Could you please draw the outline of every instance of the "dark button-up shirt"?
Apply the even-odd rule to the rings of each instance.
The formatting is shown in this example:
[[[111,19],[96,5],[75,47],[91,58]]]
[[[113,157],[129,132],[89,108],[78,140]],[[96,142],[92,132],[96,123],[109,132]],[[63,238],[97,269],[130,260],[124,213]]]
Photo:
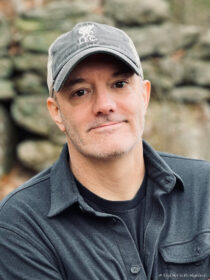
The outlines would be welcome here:
[[[135,243],[139,253],[141,261],[144,265],[144,253],[143,249],[144,237],[144,230],[145,232],[144,225],[145,210],[146,192],[146,172],[143,181],[138,191],[134,197],[130,200],[118,201],[112,201],[104,199],[91,192],[77,181],[78,189],[87,203],[96,210],[102,212],[112,214],[118,216],[125,224]]]
[[[111,280],[182,279],[210,279],[210,163],[205,161],[192,160],[172,155],[156,153],[148,144],[144,142],[144,156],[147,172],[147,189],[145,218],[143,247],[145,256],[145,271],[143,268],[136,245],[125,224],[115,215],[98,212],[86,203],[78,190],[72,173],[69,168],[67,146],[65,146],[59,159],[53,166],[39,174],[18,188],[0,203],[0,280],[24,280],[28,279],[55,280],[88,280]]]

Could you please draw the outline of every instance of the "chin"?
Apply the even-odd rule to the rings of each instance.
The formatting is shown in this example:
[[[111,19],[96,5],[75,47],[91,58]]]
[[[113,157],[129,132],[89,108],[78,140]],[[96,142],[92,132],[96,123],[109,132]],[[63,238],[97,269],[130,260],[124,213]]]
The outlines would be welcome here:
[[[105,160],[117,158],[121,157],[127,153],[128,152],[122,151],[118,151],[114,150],[116,151],[106,152],[101,152],[93,154],[92,153],[92,157],[96,158],[97,159],[101,159]]]
[[[127,154],[133,149],[135,145],[124,145],[120,145],[123,143],[117,143],[117,145],[113,145],[110,147],[106,147],[103,144],[101,148],[99,144],[98,148],[97,145],[92,148],[94,149],[89,149],[85,151],[83,149],[83,155],[87,155],[86,156],[91,158],[107,160],[110,159],[119,158]]]
[[[113,138],[111,137],[100,139],[91,139],[91,141],[72,141],[76,139],[70,139],[69,143],[71,147],[70,151],[71,150],[77,151],[80,155],[88,159],[105,160],[113,159],[123,157],[123,156],[128,154],[132,151],[139,148],[138,147],[140,142],[140,137],[132,137],[126,136],[125,138],[124,134],[122,137]]]

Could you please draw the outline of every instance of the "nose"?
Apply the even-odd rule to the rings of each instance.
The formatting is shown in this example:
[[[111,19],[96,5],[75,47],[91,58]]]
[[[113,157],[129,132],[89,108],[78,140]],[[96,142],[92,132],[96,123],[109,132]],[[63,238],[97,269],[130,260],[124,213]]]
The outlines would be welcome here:
[[[93,111],[96,116],[105,115],[107,115],[113,112],[115,112],[116,108],[116,103],[113,96],[112,95],[108,90],[98,89],[100,90],[96,93],[93,106]]]

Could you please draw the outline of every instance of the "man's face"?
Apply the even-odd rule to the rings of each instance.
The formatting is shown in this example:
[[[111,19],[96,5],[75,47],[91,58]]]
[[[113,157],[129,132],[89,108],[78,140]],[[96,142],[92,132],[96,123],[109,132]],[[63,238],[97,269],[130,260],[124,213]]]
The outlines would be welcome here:
[[[128,153],[139,144],[142,138],[146,109],[149,101],[150,89],[150,82],[142,80],[135,74],[123,63],[108,55],[94,55],[85,59],[74,68],[61,91],[56,94],[56,99],[48,98],[48,107],[54,120],[62,131],[66,133],[70,151],[73,151],[87,158],[106,159],[116,157]]]

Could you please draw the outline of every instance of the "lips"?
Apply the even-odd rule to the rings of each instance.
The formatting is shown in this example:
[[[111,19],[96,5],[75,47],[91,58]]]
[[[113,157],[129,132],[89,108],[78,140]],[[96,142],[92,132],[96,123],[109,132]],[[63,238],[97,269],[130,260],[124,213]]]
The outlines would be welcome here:
[[[121,124],[125,122],[128,122],[126,121],[114,121],[110,122],[107,122],[99,124],[96,125],[90,128],[89,131],[94,130],[101,129],[106,127],[110,127]]]
[[[122,122],[110,122],[108,123],[102,124],[96,127],[95,128],[95,129],[103,127],[112,126],[120,123]]]

